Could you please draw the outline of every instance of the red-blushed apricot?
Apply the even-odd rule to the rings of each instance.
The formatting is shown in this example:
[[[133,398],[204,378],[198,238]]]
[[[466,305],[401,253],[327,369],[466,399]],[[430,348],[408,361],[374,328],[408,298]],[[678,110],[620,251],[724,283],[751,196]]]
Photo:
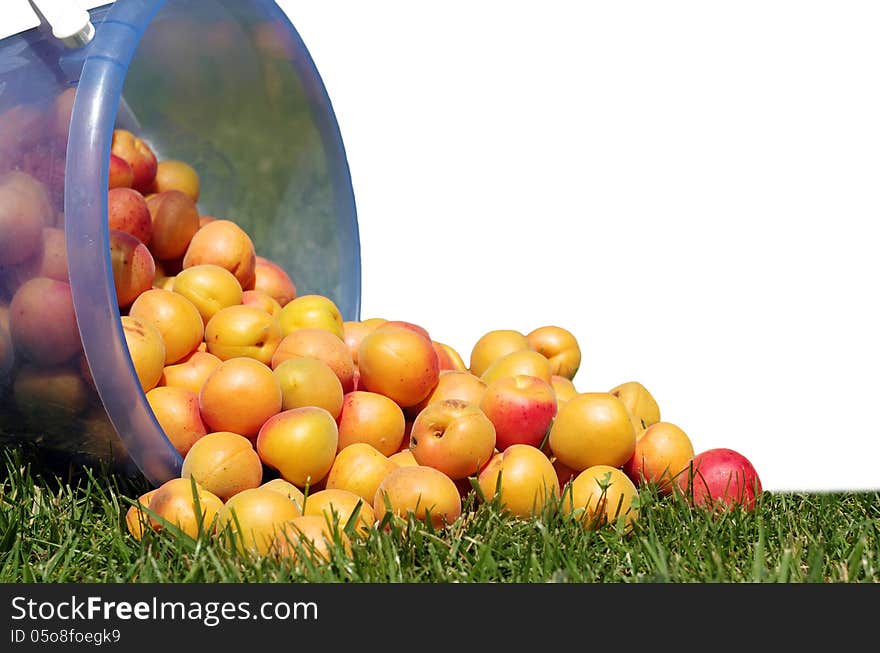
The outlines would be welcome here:
[[[350,392],[354,389],[354,365],[348,348],[342,340],[326,330],[319,328],[302,328],[294,331],[283,337],[272,356],[271,367],[276,368],[284,361],[290,358],[313,358],[323,361],[334,371],[342,386],[344,394]]]
[[[375,327],[371,327],[361,321],[345,321],[343,324],[343,340],[349,349],[354,365],[357,366],[358,361],[357,356],[360,345],[364,337],[373,331]]]
[[[138,541],[142,539],[145,527],[150,528],[150,518],[146,509],[149,509],[152,498],[157,492],[158,488],[149,491],[139,496],[135,504],[130,506],[126,512],[125,521],[128,532]]]
[[[218,532],[225,536],[227,542],[240,553],[248,552],[259,555],[266,555],[272,549],[274,537],[278,534],[285,523],[289,522],[302,514],[297,505],[283,494],[274,490],[259,487],[241,491],[230,498],[218,514],[217,522]]]
[[[191,447],[184,458],[181,470],[181,478],[193,478],[201,486],[215,494],[225,502],[231,497],[244,490],[259,487],[262,481],[263,469],[261,461],[250,440],[236,433],[225,431],[209,433],[199,438]]]
[[[50,366],[67,361],[78,355],[82,350],[70,286],[67,282],[38,276],[23,283],[12,297],[9,309],[9,331],[18,356],[37,365]]]
[[[281,477],[299,487],[307,487],[323,479],[329,471],[336,456],[338,439],[338,431],[336,422],[330,413],[324,409],[316,407],[302,407],[281,412],[268,419],[260,429],[256,441],[256,448],[262,462],[268,467],[278,471]]]
[[[207,352],[197,350],[177,363],[165,366],[160,379],[159,384],[164,386],[185,388],[198,395],[205,381],[210,374],[222,361],[217,357]]]
[[[569,331],[561,327],[553,325],[537,327],[526,335],[528,341],[531,348],[545,356],[551,362],[551,373],[572,380],[580,367],[582,354],[579,344],[575,336]]]
[[[638,495],[637,489],[628,476],[619,468],[606,465],[595,465],[587,468],[580,472],[566,489],[562,497],[562,510],[565,515],[571,515],[586,529],[592,530],[621,522],[624,530],[629,531],[639,516]]]
[[[217,220],[218,218],[212,216],[206,215],[201,215],[200,218],[200,228],[209,223]]]
[[[342,386],[337,376],[327,364],[320,360],[312,358],[294,357],[285,360],[273,370],[279,381],[282,393],[282,411],[309,406],[324,408],[337,420],[342,410],[344,397]]]
[[[389,459],[398,466],[418,466],[418,463],[409,448],[406,448],[395,453],[388,457]]]
[[[200,414],[198,395],[190,390],[177,387],[157,386],[146,393],[146,398],[160,426],[168,439],[181,455],[185,456],[196,441],[206,435],[207,431]],[[208,490],[215,491],[210,487],[205,485]]]
[[[154,180],[158,164],[156,156],[152,149],[144,140],[127,130],[117,128],[113,131],[111,143],[111,155],[115,155],[128,163],[132,170],[132,178],[131,187],[143,193],[148,192]]]
[[[372,506],[372,502],[353,492],[343,489],[328,488],[308,495],[306,499],[303,514],[323,517],[331,527],[341,530],[346,529],[351,518],[357,513],[354,531],[362,535],[366,535],[375,522],[375,516]]]
[[[135,237],[145,245],[149,245],[151,239],[153,226],[151,214],[147,203],[142,194],[131,188],[121,187],[108,190],[108,229],[125,232]]]
[[[150,190],[154,193],[160,193],[170,190],[174,190],[182,192],[191,198],[194,202],[198,201],[200,193],[200,179],[196,170],[186,162],[172,159],[163,159],[158,162],[154,179]]]
[[[456,399],[472,403],[479,406],[487,388],[486,382],[466,370],[441,370],[438,376],[438,383],[425,399],[406,411],[407,415],[413,418],[429,404],[447,399]]]
[[[282,399],[279,382],[269,367],[253,358],[240,357],[223,361],[206,379],[200,391],[200,408],[203,420],[211,431],[232,431],[254,440],[263,425],[267,420],[281,411]]]
[[[621,400],[631,416],[637,431],[641,431],[655,423],[660,421],[660,410],[656,401],[649,391],[638,381],[629,381],[612,388],[609,392]]]
[[[377,328],[363,339],[358,354],[359,388],[387,396],[404,408],[413,406],[424,400],[437,385],[439,378],[439,360],[430,340],[415,331],[401,326],[385,324]]]
[[[294,502],[299,510],[302,511],[305,499],[304,494],[299,488],[282,478],[275,478],[263,483],[260,487],[266,489],[278,492],[287,497]]]
[[[333,300],[323,295],[310,294],[296,297],[283,306],[279,319],[283,334],[287,335],[304,328],[315,329],[322,329],[334,335],[340,340],[344,339],[343,319],[339,309]]]
[[[153,287],[156,275],[155,261],[147,246],[133,235],[112,229],[109,233],[109,242],[111,261],[111,267],[118,307],[126,310],[140,295]]]
[[[656,422],[647,428],[642,436],[637,439],[634,453],[622,468],[638,488],[645,483],[653,483],[661,495],[670,494],[679,475],[687,475],[689,462],[694,457],[694,449],[690,438],[680,427],[668,422]]]
[[[401,466],[388,474],[377,489],[373,502],[374,513],[377,521],[382,522],[388,512],[397,517],[406,518],[411,515],[417,520],[431,523],[435,528],[441,528],[451,524],[458,520],[462,512],[462,505],[460,493],[453,480],[435,468],[427,466]]]
[[[192,302],[182,295],[166,290],[152,288],[141,293],[132,304],[129,310],[129,315],[151,323],[157,328],[162,336],[166,351],[165,365],[170,365],[178,362],[194,352],[204,337],[204,324],[198,310]]]
[[[134,172],[132,166],[127,161],[120,157],[111,153],[109,162],[108,185],[108,189],[121,188],[131,188],[134,182]]]
[[[339,451],[354,443],[366,443],[385,456],[389,456],[400,449],[405,431],[405,419],[402,409],[391,399],[383,395],[367,391],[354,391],[344,395],[338,420],[339,432]]]
[[[498,359],[508,354],[525,349],[530,349],[527,337],[518,331],[511,329],[498,329],[487,332],[480,337],[474,345],[470,355],[469,370],[477,376],[482,376],[488,367]]]
[[[155,194],[146,199],[152,222],[152,229],[149,247],[155,258],[162,260],[171,260],[185,255],[199,228],[199,214],[195,203],[189,196],[179,191],[171,190]]]
[[[205,325],[221,309],[242,304],[243,292],[239,283],[233,274],[226,269],[212,264],[204,264],[190,267],[182,270],[173,277],[171,290],[189,299],[197,308]]]
[[[304,556],[313,562],[329,561],[331,548],[335,546],[337,541],[341,544],[346,555],[350,555],[351,551],[350,539],[342,529],[334,527],[323,515],[304,515],[296,518],[282,525],[280,531],[275,537],[271,545],[271,551],[277,557],[290,559],[295,561]]]
[[[166,529],[166,521],[194,539],[201,533],[209,534],[213,532],[216,519],[224,504],[221,499],[190,479],[184,478],[174,478],[164,483],[157,488],[149,503],[150,523],[154,530],[160,531]]]
[[[686,473],[679,474],[676,479],[676,486],[690,504],[696,507],[719,511],[740,507],[748,512],[754,510],[757,498],[763,491],[760,478],[752,462],[740,452],[729,448],[720,447],[703,451],[695,455],[689,463]]]
[[[572,380],[559,375],[551,375],[551,385],[554,391],[558,408],[562,406],[565,402],[579,394]]]
[[[510,377],[501,377],[488,384],[479,406],[495,427],[497,448],[502,452],[514,444],[527,444],[537,448],[542,445],[557,411],[556,397],[551,384],[534,376],[518,375]]]
[[[270,365],[274,354],[282,339],[280,327],[276,318],[264,310],[255,306],[236,305],[223,308],[217,311],[206,325],[204,338],[208,351],[223,360],[238,357],[251,357],[266,365]]]
[[[52,225],[54,215],[48,202],[37,198],[26,188],[26,184],[22,182],[11,173],[0,176],[0,265],[12,265],[22,262],[34,254],[40,243],[43,227]]]
[[[343,448],[337,453],[327,476],[326,488],[345,490],[353,493],[361,497],[371,505],[377,488],[388,474],[398,466],[386,456],[367,443],[357,442]]]
[[[264,310],[276,318],[280,315],[282,306],[272,297],[264,291],[255,289],[242,292],[241,304],[258,307]]]
[[[165,362],[165,345],[161,334],[157,328],[151,323],[135,317],[125,315],[120,318],[129,354],[142,388],[145,393],[158,385],[163,373]]]
[[[491,458],[495,449],[495,430],[491,421],[475,404],[452,399],[429,404],[414,420],[410,440],[410,448],[417,463],[438,469],[453,480],[463,479],[477,474]]]
[[[597,465],[607,465],[617,468],[625,464],[635,450],[636,436],[629,414],[621,401],[610,393],[592,392],[580,394],[566,403],[559,411],[550,430],[548,443],[553,454],[563,463],[578,472]]]
[[[432,341],[433,346],[438,355],[439,365],[441,371],[448,370],[467,371],[468,368],[459,353],[453,348],[450,345],[435,341]]]
[[[253,242],[248,234],[237,224],[230,220],[216,219],[202,224],[190,241],[183,257],[182,263],[183,269],[202,264],[213,264],[225,268],[237,278],[243,291],[252,290],[255,285],[256,254]]]
[[[481,377],[488,385],[500,378],[522,375],[537,377],[550,384],[552,373],[550,361],[541,354],[530,349],[512,352],[497,359],[484,371]]]
[[[263,291],[279,303],[282,308],[297,297],[297,290],[293,281],[285,269],[278,264],[264,257],[257,255],[255,261],[255,278],[254,289]]]
[[[540,515],[548,502],[560,497],[560,488],[556,472],[549,458],[538,448],[525,444],[514,444],[494,456],[487,466],[478,474],[478,481],[482,494],[488,501],[497,495],[502,507],[517,517],[526,518]]]

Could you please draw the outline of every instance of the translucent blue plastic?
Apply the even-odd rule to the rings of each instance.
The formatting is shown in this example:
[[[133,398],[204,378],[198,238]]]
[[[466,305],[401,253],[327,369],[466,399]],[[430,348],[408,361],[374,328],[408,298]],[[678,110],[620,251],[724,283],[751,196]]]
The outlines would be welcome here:
[[[188,1],[122,0],[91,12],[97,32],[91,44],[79,50],[66,50],[43,28],[0,41],[0,441],[5,447],[30,442],[66,463],[108,460],[127,473],[141,472],[154,486],[179,474],[182,459],[158,425],[137,379],[122,331],[110,260],[107,220],[108,163],[113,129],[120,126],[136,132],[163,158],[186,160],[200,173],[199,213],[236,221],[253,239],[257,253],[283,266],[295,283],[299,294],[324,294],[336,302],[346,320],[359,319],[360,259],[355,204],[343,145],[330,101],[313,62],[296,31],[274,1],[212,0]],[[15,293],[32,276],[58,272],[38,256],[52,250],[43,242],[63,229],[66,246],[66,270],[82,349],[63,361],[47,360],[39,345],[19,346],[28,321],[13,315]],[[39,211],[45,227],[40,243],[23,227],[34,210],[20,206],[26,196]]]

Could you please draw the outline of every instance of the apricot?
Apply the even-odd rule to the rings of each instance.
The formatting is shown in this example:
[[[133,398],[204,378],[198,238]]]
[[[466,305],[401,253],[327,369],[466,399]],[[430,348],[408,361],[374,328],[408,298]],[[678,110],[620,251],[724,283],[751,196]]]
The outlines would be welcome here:
[[[424,400],[437,385],[439,378],[439,360],[430,340],[407,328],[400,326],[384,324],[365,337],[362,342],[358,353],[359,386],[365,390],[382,394],[390,398],[403,408],[414,406]]]
[[[294,331],[283,337],[272,355],[271,365],[274,369],[287,359],[296,357],[303,358],[314,358],[322,361],[332,369],[341,383],[344,393],[351,392],[354,388],[354,365],[348,348],[342,340],[326,330],[318,328],[302,328]]]
[[[431,403],[448,399],[456,399],[469,402],[479,406],[488,387],[485,381],[466,370],[442,370],[438,377],[438,383],[425,399],[408,411],[413,417]]]
[[[198,395],[191,390],[177,387],[157,386],[146,393],[146,398],[157,421],[168,439],[181,455],[185,456],[196,441],[206,435],[207,431],[200,414]],[[205,486],[210,490],[220,495],[210,487]]]
[[[341,449],[336,455],[328,474],[325,488],[345,490],[361,497],[371,505],[377,489],[386,476],[398,466],[386,456],[367,443],[356,442]]]
[[[278,302],[282,308],[297,297],[297,290],[293,281],[286,271],[278,264],[264,257],[257,255],[255,259],[255,276],[254,289],[264,292]]]
[[[43,227],[52,225],[54,215],[49,204],[37,198],[16,178],[7,173],[0,178],[0,265],[13,265],[24,261],[35,253],[40,243]]]
[[[171,290],[189,299],[196,307],[203,321],[207,325],[211,318],[221,309],[242,304],[243,292],[239,283],[235,276],[225,268],[211,264],[202,264],[183,269],[173,277]]]
[[[254,306],[260,308],[277,318],[280,314],[282,306],[276,300],[264,291],[253,289],[242,293],[240,304]]]
[[[659,494],[664,495],[671,494],[678,476],[687,475],[689,463],[696,453],[690,438],[680,427],[669,422],[655,422],[644,431],[643,436],[637,439],[635,449],[632,456],[622,468],[638,488],[645,483],[655,484]]]
[[[343,489],[337,489],[329,488],[311,494],[306,498],[303,514],[323,517],[331,528],[336,528],[340,530],[347,529],[349,523],[357,511],[357,520],[353,527],[354,531],[362,535],[366,535],[375,522],[375,515],[370,500],[366,500],[361,496],[353,492]]]
[[[641,431],[655,423],[660,421],[660,410],[656,401],[649,391],[638,381],[629,381],[612,388],[609,392],[620,399],[633,419],[634,425],[641,425]]]
[[[109,233],[109,242],[112,272],[118,307],[126,310],[143,293],[152,288],[155,282],[156,272],[155,261],[147,246],[134,236],[128,233],[112,229]]]
[[[553,454],[564,464],[579,472],[596,465],[608,465],[616,468],[624,465],[634,452],[636,441],[635,431],[624,404],[611,393],[591,392],[580,394],[567,402],[559,411],[550,429],[548,442]]]
[[[236,433],[225,431],[207,433],[194,442],[184,458],[181,470],[181,477],[194,479],[200,485],[218,496],[225,502],[231,497],[244,490],[259,487],[262,481],[263,469],[261,461],[250,440]]]
[[[409,448],[407,448],[394,453],[388,458],[398,466],[418,466],[418,463]]]
[[[265,555],[271,551],[274,539],[284,524],[291,521],[302,514],[297,505],[283,494],[274,490],[258,487],[241,491],[230,498],[218,514],[217,522],[218,532],[222,533],[235,549],[240,552],[249,552],[259,555]]]
[[[150,518],[148,512],[151,500],[158,490],[157,488],[144,493],[139,496],[135,505],[131,505],[126,512],[125,521],[128,532],[138,541],[142,539],[145,527],[150,527]]]
[[[405,518],[411,514],[418,521],[429,522],[436,528],[441,528],[453,523],[461,516],[462,506],[460,493],[453,480],[435,468],[427,466],[401,466],[389,473],[378,487],[373,502],[374,513],[377,521],[382,522],[388,512],[397,517]]]
[[[190,390],[198,396],[205,381],[210,374],[223,361],[214,355],[207,352],[197,350],[177,363],[165,366],[158,384],[173,387],[178,387]]]
[[[268,366],[273,361],[273,357],[282,339],[280,327],[276,318],[264,310],[255,306],[239,305],[222,308],[215,313],[207,323],[204,334],[204,338],[208,351],[223,360],[239,357],[250,357]]]
[[[35,277],[43,277],[68,282],[68,273],[66,249],[66,241],[63,229],[55,227],[43,227],[40,242],[35,251],[28,259],[4,271],[5,276],[4,281],[8,290],[12,293],[24,282]]]
[[[108,189],[131,187],[134,182],[134,172],[132,166],[124,159],[116,155],[111,153],[109,161],[108,182]]]
[[[349,349],[354,365],[357,366],[358,362],[357,354],[362,340],[367,335],[373,331],[375,327],[371,327],[361,321],[345,321],[343,324],[343,340]]]
[[[207,427],[213,431],[232,431],[253,440],[267,420],[280,412],[282,403],[280,384],[270,368],[257,360],[247,357],[238,357],[221,362],[207,378],[202,386],[199,397],[202,417]]]
[[[166,358],[165,347],[162,335],[153,324],[145,320],[125,314],[121,319],[123,331],[130,357],[141,386],[145,393],[157,386],[162,376]]]
[[[405,431],[405,418],[402,410],[396,402],[381,394],[361,390],[348,393],[343,397],[341,411],[338,417],[339,437],[339,452],[353,443],[366,443],[385,456],[389,456],[400,449]],[[372,500],[372,494],[368,498]]]
[[[182,263],[184,269],[202,264],[215,264],[228,270],[236,277],[243,291],[254,289],[255,285],[256,254],[253,242],[248,234],[232,220],[215,219],[204,224],[196,232],[185,251]]]
[[[278,557],[298,560],[300,556],[304,556],[313,562],[328,561],[331,556],[331,549],[338,540],[347,555],[351,553],[350,539],[341,529],[335,528],[330,524],[325,516],[321,515],[304,515],[296,518],[282,525],[279,532],[275,537],[271,545],[271,551]]]
[[[53,367],[35,367],[25,364],[17,372],[13,386],[13,394],[16,406],[29,425],[36,429],[55,430],[60,427],[68,428],[72,421],[87,409],[89,401],[88,387],[76,369],[67,366]]]
[[[336,422],[329,412],[320,407],[302,407],[281,412],[267,419],[260,429],[256,441],[256,448],[260,458],[266,466],[279,472],[281,477],[299,487],[311,486],[324,478],[330,470],[337,453],[338,431]]]
[[[561,407],[565,402],[579,394],[572,380],[559,375],[551,375],[551,385],[554,391],[558,408]]]
[[[595,530],[602,527],[622,522],[624,530],[628,531],[639,516],[639,509],[637,501],[637,489],[629,477],[619,468],[607,465],[593,465],[581,471],[567,487],[562,499],[563,514],[572,516],[586,529]]]
[[[496,434],[494,426],[487,416],[474,404],[453,399],[430,404],[417,416],[413,424],[410,440],[410,448],[418,464],[434,467],[455,481],[477,474],[491,458],[495,450]]]
[[[281,478],[276,478],[265,482],[259,487],[278,492],[286,496],[295,503],[301,511],[303,507],[305,498],[303,492],[297,487],[288,481]]]
[[[158,260],[169,260],[184,256],[199,229],[199,213],[195,202],[185,193],[173,189],[152,195],[146,199],[152,222],[152,230],[149,249]]]
[[[181,191],[191,198],[194,202],[198,201],[200,193],[200,182],[199,175],[193,167],[184,161],[169,159],[163,159],[158,162],[151,190],[154,193],[160,193],[170,190]]]
[[[514,515],[521,518],[534,517],[541,514],[546,504],[560,496],[560,488],[556,471],[548,457],[538,448],[525,444],[514,444],[494,456],[487,466],[479,473],[478,479],[481,492],[486,499],[491,499],[497,495],[502,507]]]
[[[9,331],[17,354],[36,365],[51,366],[70,360],[82,351],[70,285],[66,282],[38,276],[23,283],[12,297],[9,310]]]
[[[210,534],[214,529],[215,521],[223,507],[223,503],[221,499],[190,479],[184,478],[174,478],[164,483],[157,488],[149,503],[150,523],[154,530],[161,531],[169,523],[194,539],[202,533]]]
[[[159,330],[166,348],[165,366],[176,363],[195,351],[204,337],[205,331],[203,321],[196,306],[184,296],[169,290],[151,288],[141,293],[132,304],[128,315],[140,318],[152,324]]]
[[[437,341],[433,341],[433,346],[438,355],[438,358],[441,371],[446,370],[467,371],[468,369],[461,356],[456,350],[449,345]]]
[[[523,375],[537,377],[549,384],[552,376],[552,367],[550,361],[541,354],[531,349],[516,351],[498,358],[484,371],[481,377],[488,385],[494,381],[503,378]]]
[[[312,358],[294,357],[285,360],[273,370],[281,385],[282,399],[282,410],[286,410],[308,406],[317,406],[325,409],[337,420],[340,416],[343,405],[344,397],[342,386],[337,376],[327,364],[320,360]]]
[[[132,188],[121,187],[110,189],[108,193],[108,229],[122,231],[135,237],[145,245],[149,245],[153,231],[152,217],[147,203],[142,194]]]
[[[518,331],[511,329],[499,329],[490,331],[482,335],[473,346],[470,356],[469,369],[475,376],[482,376],[488,367],[498,359],[508,354],[518,351],[531,348],[526,336]]]
[[[543,355],[551,362],[551,374],[562,376],[569,379],[573,379],[581,364],[581,350],[575,336],[569,331],[561,327],[553,325],[537,327],[526,335],[530,347]]]
[[[282,331],[285,336],[299,329],[322,329],[332,334],[342,341],[344,337],[343,319],[340,311],[336,304],[329,298],[322,295],[310,294],[297,297],[285,304],[279,316]]]
[[[112,134],[111,147],[111,155],[115,155],[128,163],[132,170],[132,178],[131,187],[143,193],[149,190],[154,180],[158,165],[156,155],[144,140],[127,130],[116,128]]]

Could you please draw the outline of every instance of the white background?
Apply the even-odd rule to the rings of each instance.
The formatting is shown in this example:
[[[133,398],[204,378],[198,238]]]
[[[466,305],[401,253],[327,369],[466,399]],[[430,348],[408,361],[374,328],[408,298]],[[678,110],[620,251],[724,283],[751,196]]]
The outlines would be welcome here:
[[[880,215],[880,7],[876,2],[747,1],[505,2],[279,1],[309,48],[331,96],[348,154],[358,208],[363,262],[362,316],[412,320],[468,358],[472,345],[485,331],[507,327],[525,332],[545,324],[564,326],[579,338],[584,362],[574,381],[580,391],[606,390],[623,381],[640,380],[659,401],[662,417],[686,430],[698,451],[723,445],[749,456],[768,490],[851,490],[880,488],[880,334],[876,224]]]

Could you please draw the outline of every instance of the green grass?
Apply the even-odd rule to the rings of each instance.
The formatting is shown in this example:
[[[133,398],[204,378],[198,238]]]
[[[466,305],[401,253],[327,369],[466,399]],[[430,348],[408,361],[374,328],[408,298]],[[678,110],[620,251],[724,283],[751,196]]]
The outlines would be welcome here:
[[[367,538],[355,538],[350,557],[337,546],[329,563],[294,565],[269,558],[247,557],[233,553],[221,538],[190,538],[149,532],[140,542],[129,536],[123,521],[131,500],[149,487],[143,482],[88,470],[68,481],[38,471],[20,455],[6,453],[0,487],[0,582],[93,582],[106,583],[149,582],[311,582],[398,583],[501,582],[532,583],[558,582],[685,583],[872,583],[880,581],[880,495],[876,493],[764,493],[751,513],[739,509],[714,516],[703,510],[692,510],[676,497],[659,497],[651,487],[641,491],[642,513],[630,535],[612,527],[587,532],[573,520],[551,509],[540,519],[525,522],[504,514],[496,504],[479,502],[473,494],[465,501],[466,517],[441,531],[412,520],[373,530]]]

